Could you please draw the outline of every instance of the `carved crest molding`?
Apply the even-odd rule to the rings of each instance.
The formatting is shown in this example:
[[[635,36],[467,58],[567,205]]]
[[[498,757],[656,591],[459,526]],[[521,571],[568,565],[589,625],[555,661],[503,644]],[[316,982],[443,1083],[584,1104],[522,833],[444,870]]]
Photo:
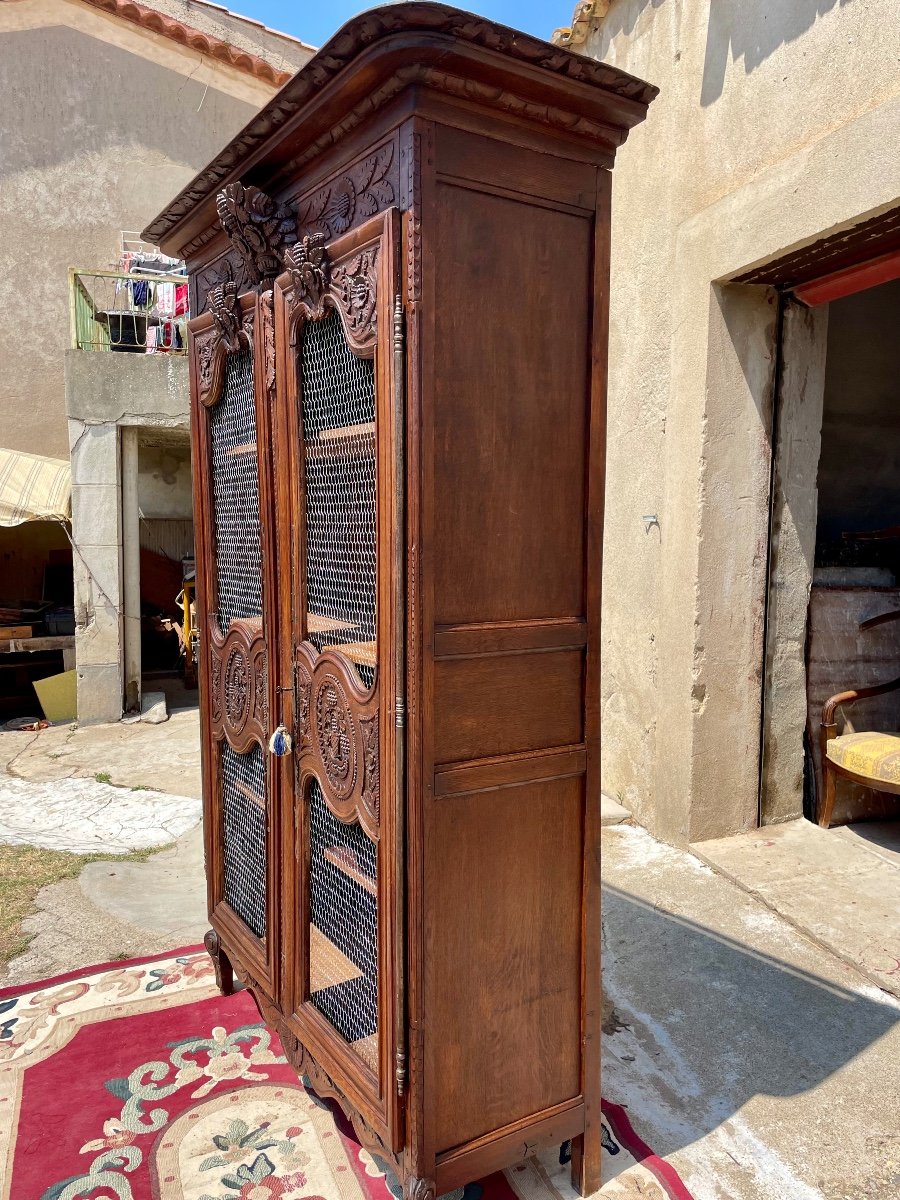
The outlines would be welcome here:
[[[217,194],[216,206],[221,226],[240,256],[244,269],[246,283],[254,286],[267,279],[275,277],[281,270],[284,250],[297,236],[296,219],[291,209],[276,202],[264,192],[254,186],[233,182]]]
[[[192,334],[196,350],[198,390],[199,401],[206,407],[210,407],[220,400],[224,384],[226,359],[230,355],[252,351],[254,310],[242,307],[236,282],[230,281],[213,286],[208,292],[207,305],[212,321],[199,330],[192,325]]]
[[[324,319],[330,309],[339,313],[349,345],[357,354],[367,357],[374,356],[377,334],[377,285],[379,254],[378,242],[344,256],[332,263],[326,250],[324,233],[314,233],[304,237],[285,253],[284,260],[290,279],[290,289],[287,297],[294,321],[301,316],[308,320],[317,321]]]
[[[338,819],[349,823],[357,820],[371,841],[378,842],[380,822],[380,756],[377,700],[362,688],[354,670],[340,653],[327,650],[319,655],[309,643],[303,642],[297,651],[297,718],[295,743],[301,776],[315,775],[327,805]]]
[[[210,693],[212,734],[217,739],[224,738],[237,753],[246,753],[256,742],[265,748],[269,731],[268,676],[267,648],[260,624],[234,620],[224,637],[218,629],[213,615],[208,623],[212,633],[209,644],[210,666]]]

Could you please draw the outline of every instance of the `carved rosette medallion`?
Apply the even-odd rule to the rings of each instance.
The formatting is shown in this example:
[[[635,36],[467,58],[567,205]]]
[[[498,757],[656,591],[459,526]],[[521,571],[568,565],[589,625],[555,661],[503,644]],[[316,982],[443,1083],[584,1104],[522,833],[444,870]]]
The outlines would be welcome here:
[[[349,260],[336,266],[332,274],[332,284],[337,300],[345,318],[345,322],[351,342],[362,342],[376,335],[376,288],[377,248],[373,246]]]
[[[376,821],[380,821],[380,774],[379,751],[379,720],[377,710],[372,716],[360,719],[363,750],[363,780],[361,797],[363,802]]]
[[[246,753],[255,742],[264,746],[268,737],[269,715],[268,690],[268,659],[266,645],[259,626],[233,620],[226,636],[221,634],[214,617],[210,617],[210,703],[213,735],[218,738],[224,737],[237,753]]]
[[[240,727],[249,707],[251,696],[250,692],[248,664],[242,647],[233,646],[226,662],[223,691],[225,719],[233,727]]]
[[[356,782],[357,766],[357,751],[354,724],[346,694],[340,682],[334,674],[326,674],[318,684],[316,694],[316,728],[319,749],[325,774],[330,785],[338,799],[345,800],[350,796]]]

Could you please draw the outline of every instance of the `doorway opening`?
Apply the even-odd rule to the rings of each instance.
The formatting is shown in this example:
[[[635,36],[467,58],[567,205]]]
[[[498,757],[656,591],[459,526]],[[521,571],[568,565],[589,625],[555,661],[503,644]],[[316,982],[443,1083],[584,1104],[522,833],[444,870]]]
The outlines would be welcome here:
[[[824,707],[829,698],[843,692],[881,685],[900,676],[900,338],[900,279],[834,300],[829,304],[820,451],[817,474],[817,509],[814,566],[807,621],[807,730],[804,781],[804,815],[813,820],[821,813],[825,786],[821,727]],[[836,706],[837,736],[861,732],[895,733],[900,727],[900,688]],[[834,823],[894,817],[900,810],[898,797],[836,774]],[[863,743],[857,740],[854,761],[862,766]]]
[[[762,825],[804,816],[812,820],[821,817],[827,774],[835,780],[834,824],[900,817],[900,797],[831,770],[830,738],[861,733],[895,735],[900,728],[900,687],[831,706],[835,714],[828,739],[821,730],[827,702],[840,693],[877,686],[900,677],[900,317],[900,279],[889,280],[808,306],[789,295],[785,301],[781,335],[782,368],[775,431],[760,807]]]
[[[189,432],[183,429],[128,427],[122,429],[123,483],[123,545],[125,596],[125,711],[141,710],[142,699],[153,693],[163,693],[168,710],[197,704],[195,653],[194,556],[191,461]]]

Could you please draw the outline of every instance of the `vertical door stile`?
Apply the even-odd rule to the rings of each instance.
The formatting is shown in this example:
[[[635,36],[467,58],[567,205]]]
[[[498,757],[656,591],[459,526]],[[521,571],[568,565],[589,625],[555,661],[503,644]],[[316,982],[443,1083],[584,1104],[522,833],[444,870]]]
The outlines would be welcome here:
[[[212,866],[209,897],[213,929],[239,950],[254,978],[268,989],[272,987],[277,901],[272,874],[275,846],[266,747],[271,701],[267,638],[272,619],[267,607],[271,525],[268,473],[269,453],[264,400],[265,371],[258,298],[252,292],[239,297],[234,283],[211,288],[205,313],[191,322],[199,478],[197,484],[201,531],[197,544],[202,548],[201,586],[197,588],[201,603],[202,669],[206,698],[202,707],[205,793],[208,798],[206,848]]]
[[[279,514],[288,513],[291,571],[281,559],[280,578],[290,577],[289,627],[282,629],[282,672],[291,646],[294,765],[291,823],[285,796],[285,849],[297,855],[285,869],[283,928],[291,935],[283,992],[286,1017],[311,1060],[387,1144],[394,1144],[405,1071],[403,1005],[397,941],[403,922],[397,891],[403,862],[396,812],[403,785],[402,740],[405,701],[402,620],[405,537],[402,521],[403,423],[397,440],[397,410],[402,411],[403,356],[402,311],[393,313],[397,287],[397,214],[392,209],[327,244],[321,235],[306,236],[285,254],[286,271],[275,281],[278,428],[285,440],[278,468]]]
[[[394,594],[394,624],[392,632],[394,656],[395,791],[394,810],[396,858],[395,881],[395,1085],[397,1098],[405,1098],[407,1078],[406,1026],[407,1022],[406,985],[406,569],[406,371],[405,318],[401,291],[397,285],[392,317],[393,377],[393,413],[392,428],[394,449],[392,491],[394,506],[392,525],[393,540],[392,575]]]

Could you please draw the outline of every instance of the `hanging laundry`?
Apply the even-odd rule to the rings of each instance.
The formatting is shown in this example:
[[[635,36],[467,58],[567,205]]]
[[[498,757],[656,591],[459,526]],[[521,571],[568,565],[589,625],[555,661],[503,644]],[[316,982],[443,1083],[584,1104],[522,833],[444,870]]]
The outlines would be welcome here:
[[[130,283],[133,305],[140,308],[149,306],[151,295],[151,286],[149,282],[145,280],[132,280]]]

